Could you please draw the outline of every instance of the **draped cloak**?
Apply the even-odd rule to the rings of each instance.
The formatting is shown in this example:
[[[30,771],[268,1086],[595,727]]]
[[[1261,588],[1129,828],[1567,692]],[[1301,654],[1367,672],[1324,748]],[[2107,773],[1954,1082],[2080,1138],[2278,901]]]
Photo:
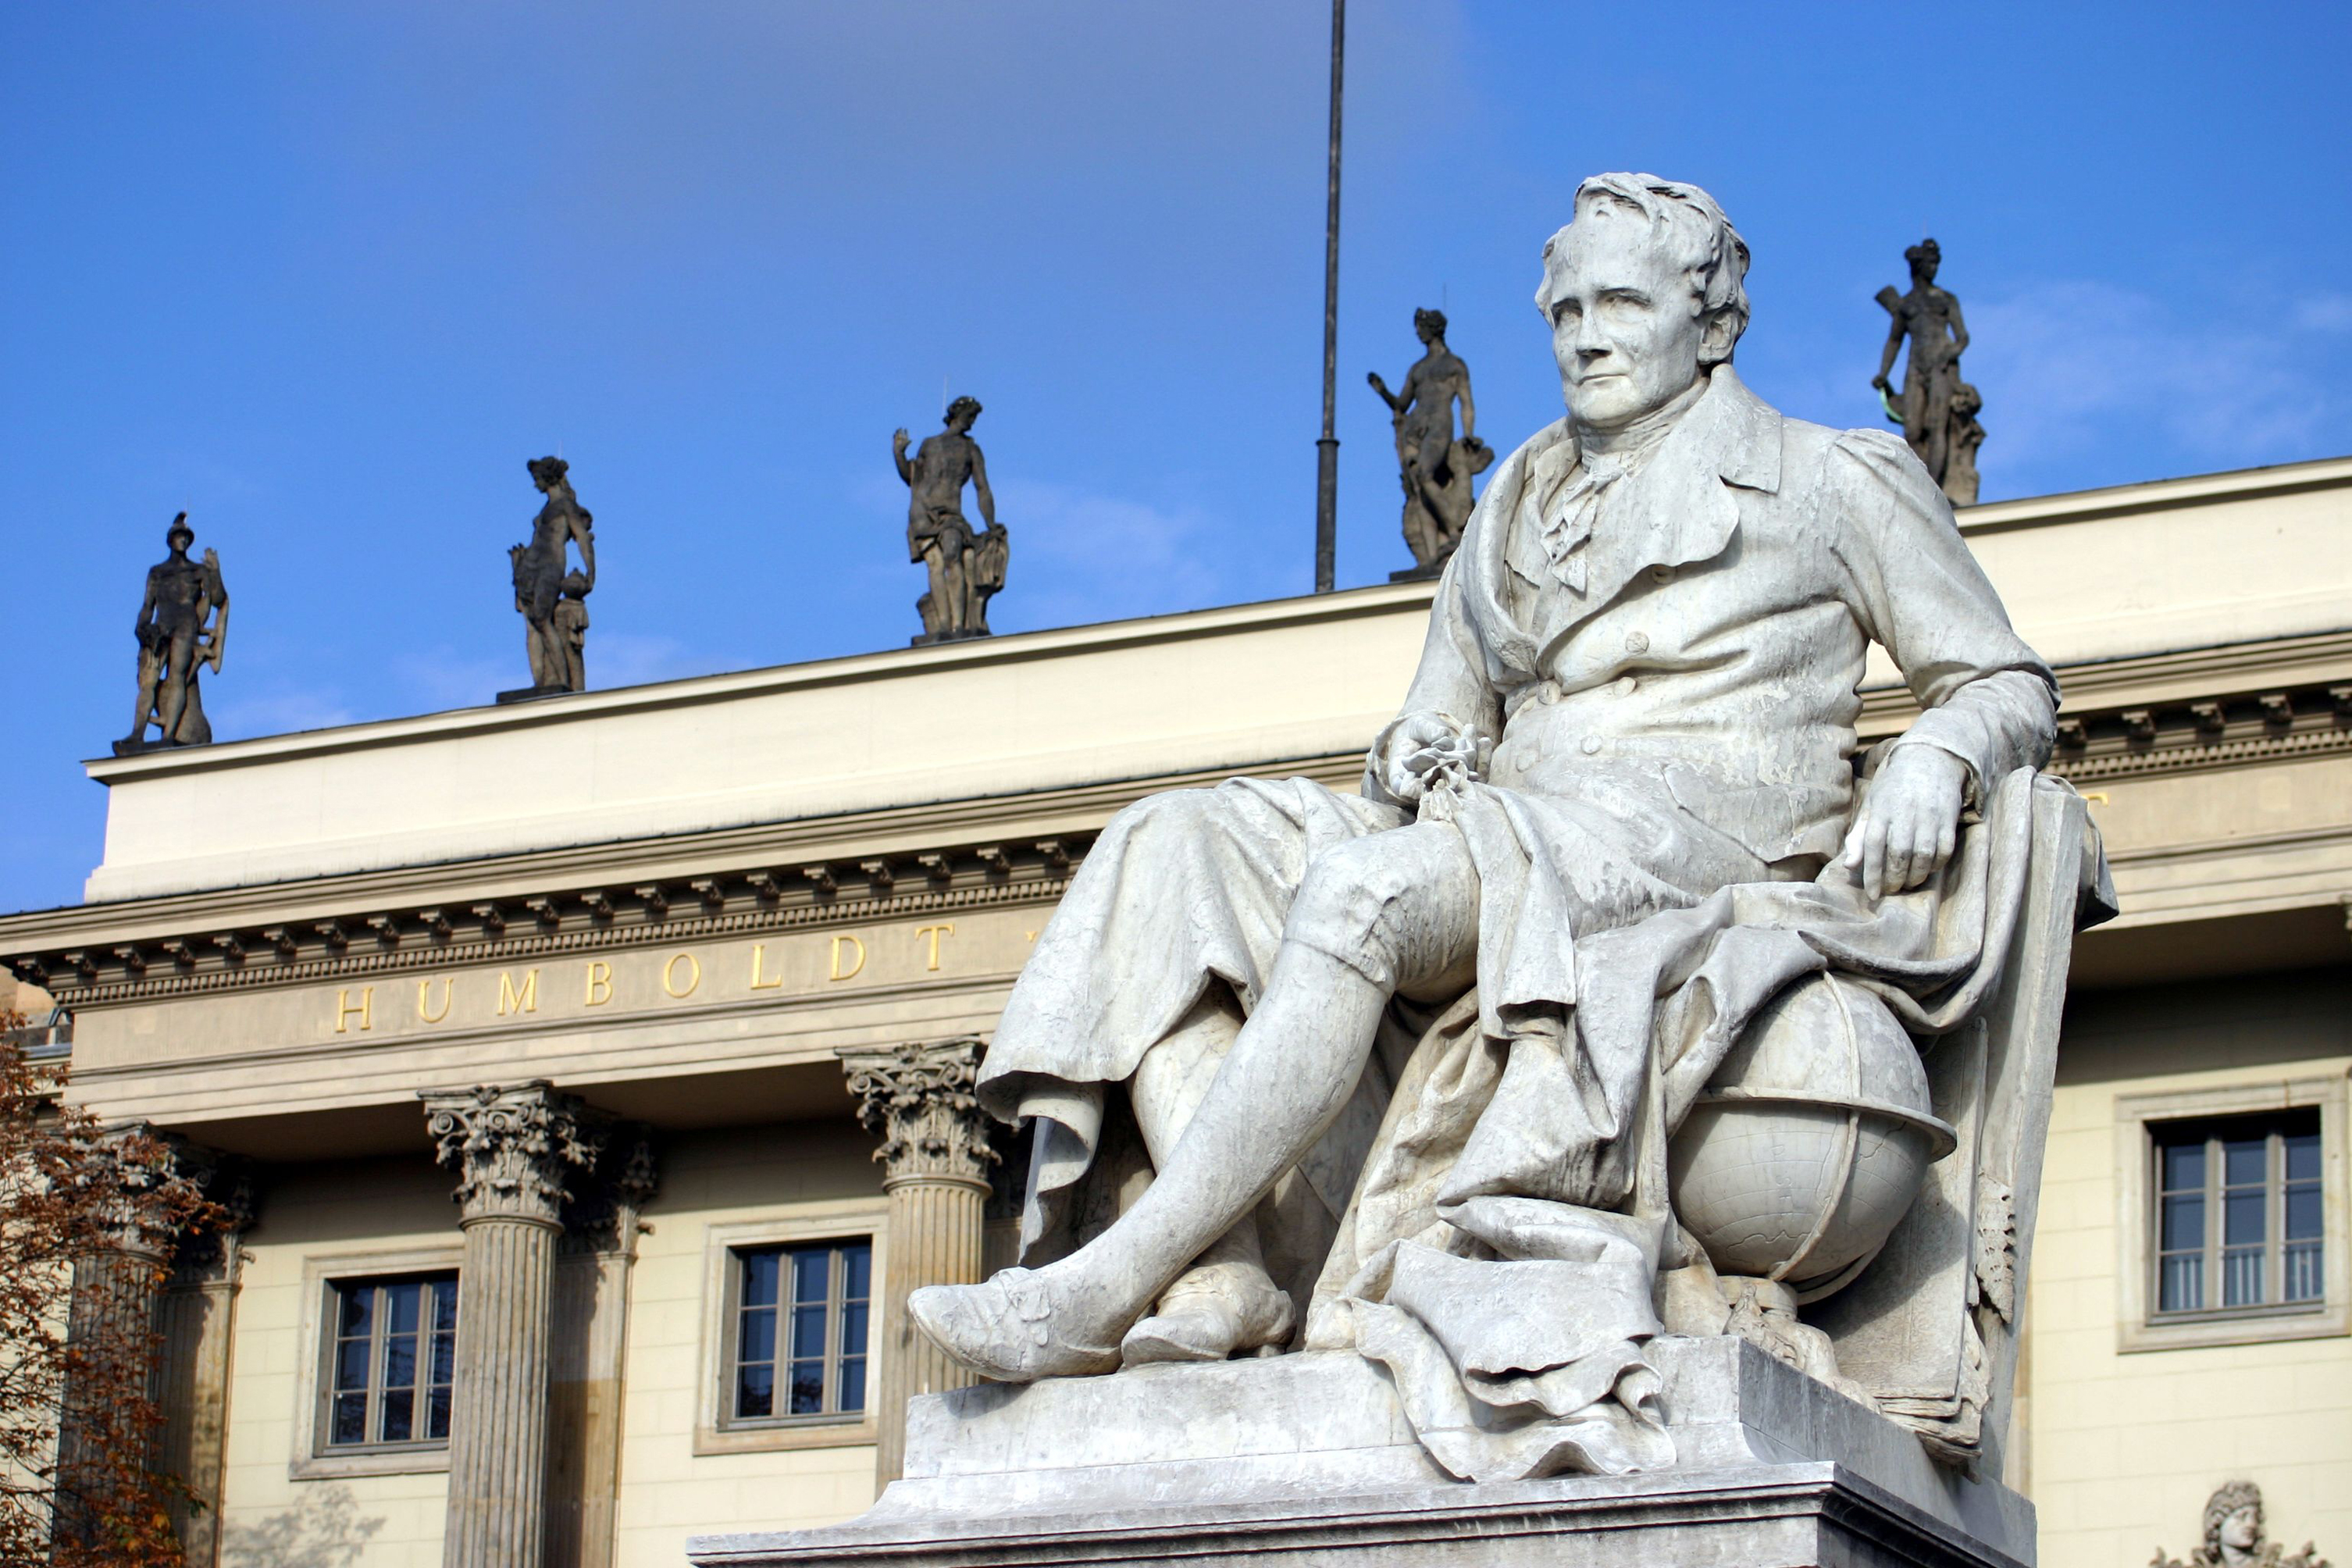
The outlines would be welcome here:
[[[1538,433],[1497,469],[1438,586],[1423,655],[1402,713],[1438,713],[1475,740],[1480,773],[1421,806],[1463,834],[1478,877],[1475,989],[1433,1012],[1395,1004],[1354,1105],[1302,1168],[1339,1226],[1304,1333],[1309,1346],[1351,1346],[1387,1365],[1423,1442],[1454,1473],[1481,1479],[1654,1468],[1673,1462],[1643,1343],[1655,1334],[1658,1273],[1690,1263],[1664,1188],[1664,1142],[1749,1017],[1797,977],[1830,969],[1878,992],[1915,1032],[1955,1028],[1990,991],[2022,889],[2031,795],[2054,734],[2055,679],[2011,628],[1932,479],[1891,433],[1831,430],[1779,416],[1719,365],[1702,396],[1636,468],[1586,465],[1566,420]],[[978,1090],[996,1116],[1036,1119],[1024,1244],[1035,1245],[1096,1158],[1105,1130],[1106,1097],[1218,982],[1249,1010],[1286,939],[1380,973],[1360,933],[1292,917],[1292,900],[1318,852],[1414,820],[1370,765],[1359,796],[1302,780],[1245,781],[1150,797],[1112,819],[1075,878],[1001,1015]],[[1872,902],[1834,863],[1864,767],[1855,731],[1869,644],[1884,647],[1924,711],[1895,745],[1936,745],[1966,765],[1970,821],[1951,866],[1920,889]]]

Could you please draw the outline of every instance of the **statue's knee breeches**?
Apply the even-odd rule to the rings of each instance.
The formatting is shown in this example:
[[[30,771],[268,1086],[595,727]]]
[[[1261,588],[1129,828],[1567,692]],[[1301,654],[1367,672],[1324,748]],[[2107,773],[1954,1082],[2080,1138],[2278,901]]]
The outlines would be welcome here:
[[[1311,947],[1349,965],[1384,989],[1406,988],[1463,967],[1475,952],[1477,880],[1465,841],[1450,826],[1432,824],[1377,834],[1325,849],[1311,861],[1284,930],[1285,940]]]

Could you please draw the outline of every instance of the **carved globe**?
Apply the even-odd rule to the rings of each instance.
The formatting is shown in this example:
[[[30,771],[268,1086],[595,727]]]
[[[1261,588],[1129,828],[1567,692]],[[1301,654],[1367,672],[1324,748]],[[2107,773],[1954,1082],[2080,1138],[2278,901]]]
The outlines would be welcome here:
[[[1722,1273],[1783,1280],[1803,1300],[1818,1299],[1844,1285],[1878,1252],[1915,1200],[1931,1166],[1956,1146],[1951,1128],[1934,1117],[1927,1077],[1911,1037],[1874,994],[1842,979],[1817,973],[1791,986],[1751,1021],[1669,1144],[1669,1177],[1677,1215]]]

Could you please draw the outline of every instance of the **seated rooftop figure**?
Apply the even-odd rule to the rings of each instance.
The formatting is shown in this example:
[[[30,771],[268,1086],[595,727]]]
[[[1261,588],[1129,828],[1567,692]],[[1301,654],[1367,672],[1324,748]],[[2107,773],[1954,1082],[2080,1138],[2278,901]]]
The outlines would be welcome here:
[[[924,1289],[908,1304],[919,1327],[963,1364],[1001,1381],[1101,1373],[1140,1363],[1350,1344],[1390,1367],[1418,1426],[1474,1425],[1454,1394],[1537,1412],[1548,1434],[1505,1464],[1448,1463],[1481,1477],[1572,1467],[1617,1472],[1670,1462],[1641,1345],[1661,1331],[1659,1279],[1706,1265],[1665,1194],[1664,1143],[1748,1019],[1808,970],[1864,971],[1901,1012],[1907,986],[1930,1008],[1979,957],[1949,951],[1936,910],[1963,876],[1962,818],[2046,760],[2054,731],[2055,680],[2012,629],[1935,483],[1898,437],[1786,419],[1743,386],[1731,362],[1748,317],[1746,244],[1704,191],[1646,175],[1603,174],[1579,187],[1570,223],[1544,246],[1538,294],[1569,411],[1501,465],[1437,589],[1424,654],[1399,715],[1371,744],[1360,796],[1291,779],[1152,796],[1108,826],[1037,944],[993,1037],[980,1092],[1000,1118],[1037,1118],[1024,1267],[978,1285]],[[1049,1262],[1063,1202],[1118,1137],[1122,1093],[1152,1177],[1121,1215]],[[1857,776],[1857,688],[1871,642],[1887,649],[1926,711]],[[1692,975],[1712,973],[1712,1024],[1696,1014]],[[1452,1030],[1452,1067],[1428,1068],[1432,1038]],[[1418,1038],[1422,1068],[1381,1042]],[[1665,1007],[1685,1024],[1668,1060]]]

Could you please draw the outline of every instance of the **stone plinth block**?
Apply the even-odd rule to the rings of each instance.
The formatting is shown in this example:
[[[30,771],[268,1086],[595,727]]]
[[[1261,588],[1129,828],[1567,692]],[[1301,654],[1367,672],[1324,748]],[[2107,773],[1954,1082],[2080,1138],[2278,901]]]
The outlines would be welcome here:
[[[852,1563],[963,1568],[1179,1562],[1202,1568],[1520,1568],[1641,1563],[1645,1568],[1892,1568],[1897,1564],[2019,1566],[2034,1561],[2032,1505],[1994,1482],[1970,1479],[1929,1459],[1913,1434],[1736,1339],[1664,1339],[1653,1344],[1679,1460],[1673,1469],[1621,1478],[1581,1476],[1483,1486],[1451,1480],[1415,1442],[1383,1370],[1350,1353],[1310,1353],[1262,1361],[1150,1367],[1108,1377],[984,1385],[910,1402],[904,1477],[861,1519],[830,1529],[696,1538],[688,1554],[704,1568],[848,1568]]]

